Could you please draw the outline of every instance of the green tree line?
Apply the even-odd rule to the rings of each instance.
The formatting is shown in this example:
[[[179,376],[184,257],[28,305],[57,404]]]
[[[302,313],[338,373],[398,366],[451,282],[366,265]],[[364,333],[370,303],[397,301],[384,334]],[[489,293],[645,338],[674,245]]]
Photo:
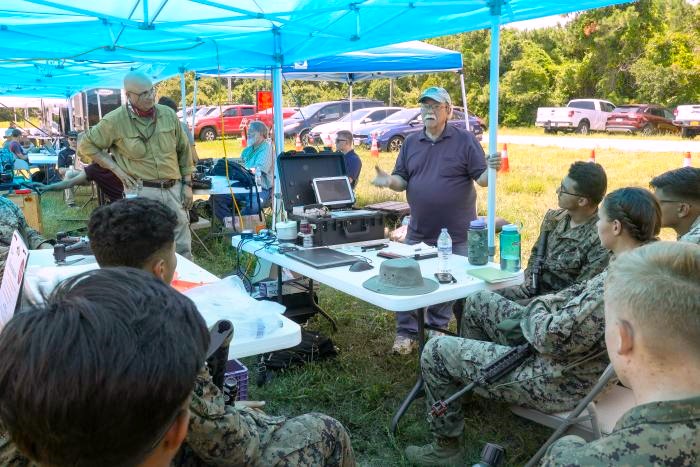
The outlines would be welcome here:
[[[641,0],[634,3],[596,9],[576,14],[563,26],[524,31],[504,28],[501,35],[499,122],[507,126],[533,125],[537,107],[564,105],[571,98],[595,97],[607,99],[618,105],[626,103],[652,103],[672,107],[682,104],[700,103],[700,5],[693,5],[684,0]],[[426,42],[462,53],[469,108],[482,118],[488,114],[489,96],[489,61],[490,31],[483,30],[430,39]],[[393,80],[391,96],[392,105],[414,106],[421,89],[431,85],[441,85],[450,92],[456,105],[461,105],[459,77],[448,72],[404,77]],[[346,98],[349,90],[346,83],[288,81],[283,84],[283,106],[296,107],[314,102]],[[213,105],[230,101],[227,79],[203,78],[198,79],[198,105]],[[269,80],[232,79],[230,102],[254,104],[256,90],[271,89]],[[357,83],[353,86],[353,95],[390,102],[390,82],[386,79]],[[180,101],[180,79],[171,79],[159,84],[159,92]],[[187,79],[187,103],[192,103],[193,77],[191,73]]]

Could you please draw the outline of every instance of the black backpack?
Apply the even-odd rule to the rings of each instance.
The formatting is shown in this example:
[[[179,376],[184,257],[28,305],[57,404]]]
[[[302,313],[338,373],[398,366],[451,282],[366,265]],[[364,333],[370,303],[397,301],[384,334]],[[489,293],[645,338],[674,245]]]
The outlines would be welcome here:
[[[301,333],[301,342],[297,346],[287,349],[273,352],[262,355],[257,366],[257,377],[256,381],[258,386],[262,386],[270,377],[270,372],[301,366],[314,361],[321,361],[326,359],[335,357],[337,354],[337,350],[332,340],[316,331],[310,331],[302,328]]]
[[[228,160],[218,159],[208,174],[218,176],[226,176],[226,169],[225,162],[228,162],[228,178],[233,181],[238,182],[235,184],[241,187],[250,189],[256,186],[255,183],[255,176],[250,171],[234,161]]]

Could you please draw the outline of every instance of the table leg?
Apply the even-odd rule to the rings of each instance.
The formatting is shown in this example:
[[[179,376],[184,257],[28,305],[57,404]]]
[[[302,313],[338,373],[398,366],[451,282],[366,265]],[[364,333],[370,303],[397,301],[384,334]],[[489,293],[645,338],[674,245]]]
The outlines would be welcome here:
[[[393,418],[391,426],[392,434],[395,434],[400,420],[413,402],[416,399],[423,396],[423,382],[420,365],[420,356],[421,356],[425,341],[425,318],[426,308],[422,308],[415,311],[418,327],[418,341],[419,345],[418,360],[418,377],[414,386],[402,402],[399,408]]]
[[[278,303],[283,304],[283,290],[282,271],[282,267],[279,265],[277,265],[277,277]]]
[[[337,323],[324,309],[320,307],[316,300],[314,296],[314,287],[313,280],[309,278],[309,301],[312,308],[313,309],[320,314],[329,321],[332,327],[333,332],[337,332]]]

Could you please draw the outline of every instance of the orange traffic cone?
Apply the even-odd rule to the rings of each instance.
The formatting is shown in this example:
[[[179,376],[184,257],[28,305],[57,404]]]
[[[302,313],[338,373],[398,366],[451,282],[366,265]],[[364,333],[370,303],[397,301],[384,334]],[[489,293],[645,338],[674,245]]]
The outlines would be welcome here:
[[[508,173],[509,171],[509,163],[507,149],[507,144],[503,144],[503,149],[501,153],[502,163],[501,162],[500,172],[504,173]]]
[[[590,159],[589,157],[589,162],[595,163],[596,161],[595,149],[592,149],[591,152]]]
[[[241,135],[241,146],[242,148],[246,148],[247,146],[247,128],[244,127],[242,130]]]
[[[297,152],[301,152],[303,150],[301,141],[300,136],[299,134],[296,135],[295,144],[295,149]]]
[[[683,162],[683,167],[692,167],[691,154],[690,152],[686,152]]]
[[[378,157],[379,155],[376,133],[372,133],[371,140],[371,148],[370,152],[372,157]]]

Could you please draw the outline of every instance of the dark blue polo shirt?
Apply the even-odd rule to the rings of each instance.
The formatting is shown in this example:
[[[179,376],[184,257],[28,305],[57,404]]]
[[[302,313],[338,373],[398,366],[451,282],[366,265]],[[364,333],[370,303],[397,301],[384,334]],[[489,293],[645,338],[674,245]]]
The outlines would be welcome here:
[[[471,133],[448,125],[435,143],[427,137],[423,131],[409,135],[402,146],[392,174],[401,176],[407,183],[407,200],[411,209],[411,221],[408,227],[407,240],[414,241],[424,241],[429,244],[435,244],[442,227],[447,227],[453,243],[466,242],[469,223],[476,218],[476,195],[474,183],[487,168],[484,150]]]
[[[362,166],[362,162],[358,155],[355,152],[353,148],[346,154],[344,154],[344,160],[346,168],[346,175],[352,179],[351,187],[354,188],[359,178]]]

